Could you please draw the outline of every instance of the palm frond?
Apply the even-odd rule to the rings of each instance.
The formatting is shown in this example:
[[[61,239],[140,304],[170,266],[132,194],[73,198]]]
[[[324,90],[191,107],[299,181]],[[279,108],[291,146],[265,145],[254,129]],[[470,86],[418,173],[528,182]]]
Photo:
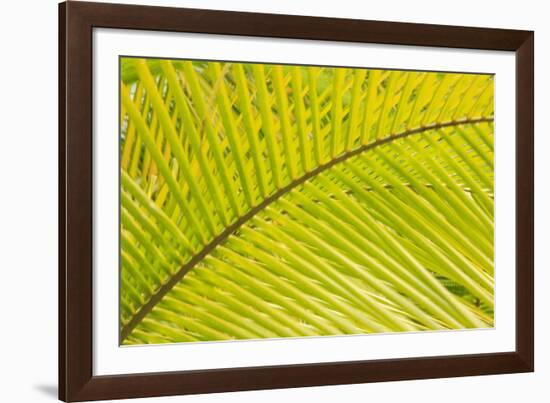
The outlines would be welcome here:
[[[493,224],[494,185],[493,172],[493,76],[487,75],[163,60],[124,58],[121,65],[121,339],[124,344],[157,343],[491,327],[493,323],[494,299]]]

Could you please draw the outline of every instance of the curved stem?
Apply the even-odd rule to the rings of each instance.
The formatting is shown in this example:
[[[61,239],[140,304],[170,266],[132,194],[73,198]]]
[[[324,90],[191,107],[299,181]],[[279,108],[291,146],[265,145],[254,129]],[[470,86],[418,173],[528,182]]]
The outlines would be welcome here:
[[[195,255],[186,263],[164,284],[151,297],[122,329],[120,342],[124,341],[133,330],[141,321],[154,307],[188,272],[221,243],[258,213],[296,187],[302,184],[311,178],[323,172],[337,164],[347,160],[366,151],[398,139],[402,139],[412,135],[422,133],[426,131],[442,129],[449,127],[488,122],[492,122],[494,118],[479,118],[473,119],[447,122],[425,126],[413,129],[397,134],[391,135],[342,154],[319,166],[281,188],[265,199],[259,204],[250,209],[247,213],[241,216],[221,233],[210,241],[199,253]]]

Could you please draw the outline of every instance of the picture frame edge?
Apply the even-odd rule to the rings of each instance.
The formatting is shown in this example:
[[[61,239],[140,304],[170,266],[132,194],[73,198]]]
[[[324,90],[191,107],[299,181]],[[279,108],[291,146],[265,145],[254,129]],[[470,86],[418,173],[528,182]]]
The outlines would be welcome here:
[[[59,325],[59,400],[76,401],[159,396],[374,382],[524,372],[534,371],[534,112],[534,31],[342,19],[278,14],[269,14],[68,1],[59,4],[59,138],[59,207],[59,301],[58,305]],[[157,24],[157,30],[255,36],[270,37],[426,46],[444,46],[458,48],[507,50],[516,52],[516,101],[517,183],[521,183],[521,192],[516,189],[516,227],[517,231],[516,260],[516,351],[499,353],[274,366],[105,376],[93,376],[92,323],[93,196],[92,119],[92,30],[98,27],[137,29],[152,29]],[[215,30],[208,29],[213,19],[221,19],[225,22]],[[349,26],[351,20],[355,31],[344,29],[336,35],[334,30],[339,26]],[[243,31],[242,20],[250,21],[262,20]],[[167,16],[165,25],[158,26],[159,16]],[[291,26],[301,20],[302,32]],[[270,18],[277,20],[277,24],[264,24]],[[328,27],[319,35],[314,32],[324,26]],[[390,27],[392,34],[383,33]],[[184,27],[188,21],[192,28]],[[232,18],[221,18],[230,14]]]

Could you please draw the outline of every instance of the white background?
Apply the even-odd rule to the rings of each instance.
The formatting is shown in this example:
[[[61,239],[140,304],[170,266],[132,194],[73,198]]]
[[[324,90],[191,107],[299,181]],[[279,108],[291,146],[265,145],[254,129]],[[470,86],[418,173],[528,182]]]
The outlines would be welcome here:
[[[8,402],[42,402],[55,400],[57,372],[57,78],[57,1],[43,0],[4,3],[1,12],[0,107],[1,115],[0,193],[1,275],[0,375],[2,383],[0,400]],[[536,143],[537,192],[536,263],[537,342],[536,373],[451,379],[223,394],[143,400],[150,402],[245,402],[314,401],[319,403],[339,401],[356,402],[373,401],[444,402],[483,401],[512,402],[516,401],[547,402],[549,393],[547,383],[550,379],[550,325],[546,310],[550,305],[547,240],[550,236],[548,228],[550,192],[546,191],[545,173],[550,169],[550,161],[544,154],[549,146],[550,124],[544,118],[550,105],[549,85],[550,57],[547,50],[550,45],[550,34],[544,2],[524,0],[519,2],[464,0],[443,6],[440,1],[414,1],[358,2],[353,0],[321,1],[278,0],[248,1],[180,0],[147,3],[196,7],[401,21],[532,29],[536,30]]]

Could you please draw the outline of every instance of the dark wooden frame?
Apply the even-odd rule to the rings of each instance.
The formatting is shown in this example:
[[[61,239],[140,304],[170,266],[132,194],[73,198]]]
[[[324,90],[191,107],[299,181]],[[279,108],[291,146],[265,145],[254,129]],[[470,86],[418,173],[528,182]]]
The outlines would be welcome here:
[[[356,20],[174,8],[76,2],[67,2],[59,5],[59,398],[66,401],[77,401],[310,386],[443,377],[528,372],[534,371],[534,282],[533,271],[534,179],[533,161],[534,139],[534,32],[525,31]],[[92,369],[92,202],[92,29],[97,27],[286,38],[513,51],[516,55],[516,120],[517,168],[516,315],[516,351],[486,354],[308,364],[106,376],[93,376]]]

